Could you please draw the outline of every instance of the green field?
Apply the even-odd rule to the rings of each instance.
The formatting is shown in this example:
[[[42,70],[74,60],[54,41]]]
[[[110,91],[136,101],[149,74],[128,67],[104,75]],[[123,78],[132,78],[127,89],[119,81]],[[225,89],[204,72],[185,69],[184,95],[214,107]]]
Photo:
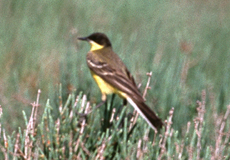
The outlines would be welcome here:
[[[135,78],[137,84],[141,84],[140,90],[143,94],[148,78],[146,72],[152,72],[151,83],[146,98],[146,103],[164,120],[168,119],[170,109],[174,107],[172,134],[162,146],[157,143],[161,143],[161,138],[166,136],[163,130],[154,139],[156,143],[153,148],[149,141],[142,142],[141,153],[141,159],[157,158],[162,159],[186,159],[190,158],[197,159],[201,158],[208,159],[212,157],[230,159],[230,153],[229,141],[230,125],[229,116],[222,131],[220,125],[230,103],[230,2],[224,0],[192,1],[188,0],[180,1],[160,1],[154,0],[145,2],[136,0],[105,1],[92,1],[74,0],[70,1],[54,0],[27,1],[23,0],[1,0],[0,5],[0,103],[3,111],[1,118],[1,145],[0,156],[17,157],[23,156],[13,155],[17,133],[20,133],[20,142],[25,141],[25,130],[32,108],[31,104],[36,100],[38,89],[41,89],[37,120],[38,128],[37,135],[33,142],[34,150],[40,159],[52,159],[58,158],[74,159],[76,155],[83,159],[93,159],[97,158],[99,146],[106,145],[103,155],[107,159],[113,158],[118,159],[135,159],[139,150],[138,146],[139,140],[143,138],[148,130],[147,124],[139,117],[132,135],[126,135],[129,122],[125,117],[122,121],[124,125],[121,132],[115,133],[111,132],[120,129],[115,121],[111,129],[106,121],[110,119],[112,108],[119,108],[123,101],[117,97],[113,100],[109,97],[107,109],[103,107],[93,111],[88,120],[82,138],[75,128],[80,120],[76,114],[73,119],[67,118],[70,112],[78,110],[83,100],[78,102],[76,109],[74,105],[75,98],[79,94],[79,101],[84,94],[92,106],[100,102],[101,95],[99,90],[92,78],[86,64],[86,54],[90,48],[88,44],[78,41],[77,36],[87,36],[94,32],[102,32],[108,35],[112,43],[114,51],[119,55]],[[47,132],[47,128],[51,129],[50,137],[56,134],[55,123],[59,119],[63,127],[60,132],[64,145],[68,145],[69,140],[67,135],[71,134],[73,139],[80,140],[85,147],[71,151],[59,152],[61,145],[45,146],[42,140],[46,141],[41,136]],[[121,118],[133,110],[129,104],[120,114]],[[9,144],[8,150],[4,143],[3,129],[8,136]],[[200,122],[198,129],[194,129],[194,119]],[[196,111],[199,106],[205,106],[205,111]],[[218,148],[222,154],[216,154],[218,147],[216,141],[223,146]],[[149,140],[153,141],[153,131],[150,131]],[[62,113],[59,109],[61,105],[66,108]],[[27,149],[21,144],[22,153]],[[122,131],[122,139],[112,137],[118,137]],[[222,136],[219,141],[217,141],[221,131]],[[162,151],[163,146],[167,146],[166,151]],[[48,128],[46,122],[47,116],[49,120]],[[186,129],[190,121],[190,130]],[[148,152],[144,151],[144,146],[148,148]],[[203,115],[204,120],[197,120]],[[100,121],[105,115],[104,122]],[[199,139],[199,132],[202,136]]]

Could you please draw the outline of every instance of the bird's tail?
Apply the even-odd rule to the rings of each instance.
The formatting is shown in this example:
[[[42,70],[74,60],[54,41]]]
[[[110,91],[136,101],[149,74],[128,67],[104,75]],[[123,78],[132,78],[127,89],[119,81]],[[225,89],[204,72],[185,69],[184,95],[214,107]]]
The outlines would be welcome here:
[[[165,125],[163,123],[162,120],[142,101],[134,100],[136,99],[132,100],[132,99],[128,97],[127,100],[138,112],[141,116],[154,130],[158,130],[158,129],[163,128],[161,127]]]

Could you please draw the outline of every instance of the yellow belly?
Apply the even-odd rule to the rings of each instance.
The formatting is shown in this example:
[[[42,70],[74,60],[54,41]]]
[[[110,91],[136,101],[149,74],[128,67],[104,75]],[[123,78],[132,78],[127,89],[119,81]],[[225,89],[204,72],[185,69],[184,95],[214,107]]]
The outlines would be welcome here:
[[[119,95],[119,96],[123,98],[127,98],[126,94],[120,91],[109,84],[103,80],[103,79],[92,72],[91,73],[98,86],[99,87],[102,94],[102,95],[106,96],[104,95],[112,94],[114,93]]]
[[[109,94],[115,93],[116,91],[116,89],[106,82],[101,78],[95,74],[93,72],[92,75],[97,84],[100,89],[102,93]]]

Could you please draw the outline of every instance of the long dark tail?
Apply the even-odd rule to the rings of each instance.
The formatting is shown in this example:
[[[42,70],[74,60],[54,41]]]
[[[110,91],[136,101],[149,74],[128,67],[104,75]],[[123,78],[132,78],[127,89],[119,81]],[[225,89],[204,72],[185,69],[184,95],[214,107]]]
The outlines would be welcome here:
[[[157,129],[158,130],[164,126],[164,125],[161,119],[147,106],[144,102],[133,99],[133,101],[131,98],[127,98],[127,100],[138,112],[153,129]]]

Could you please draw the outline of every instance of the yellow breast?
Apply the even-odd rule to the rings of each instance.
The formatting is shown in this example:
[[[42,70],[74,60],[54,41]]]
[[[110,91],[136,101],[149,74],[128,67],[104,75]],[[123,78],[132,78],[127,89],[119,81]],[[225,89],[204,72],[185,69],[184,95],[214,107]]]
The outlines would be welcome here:
[[[103,94],[111,94],[116,92],[116,89],[112,86],[103,80],[102,78],[91,72],[92,75],[98,86]]]
[[[98,86],[99,87],[102,94],[107,94],[105,95],[112,94],[117,94],[121,97],[123,98],[127,98],[127,95],[124,93],[115,88],[106,82],[100,77],[91,71],[91,73]]]

